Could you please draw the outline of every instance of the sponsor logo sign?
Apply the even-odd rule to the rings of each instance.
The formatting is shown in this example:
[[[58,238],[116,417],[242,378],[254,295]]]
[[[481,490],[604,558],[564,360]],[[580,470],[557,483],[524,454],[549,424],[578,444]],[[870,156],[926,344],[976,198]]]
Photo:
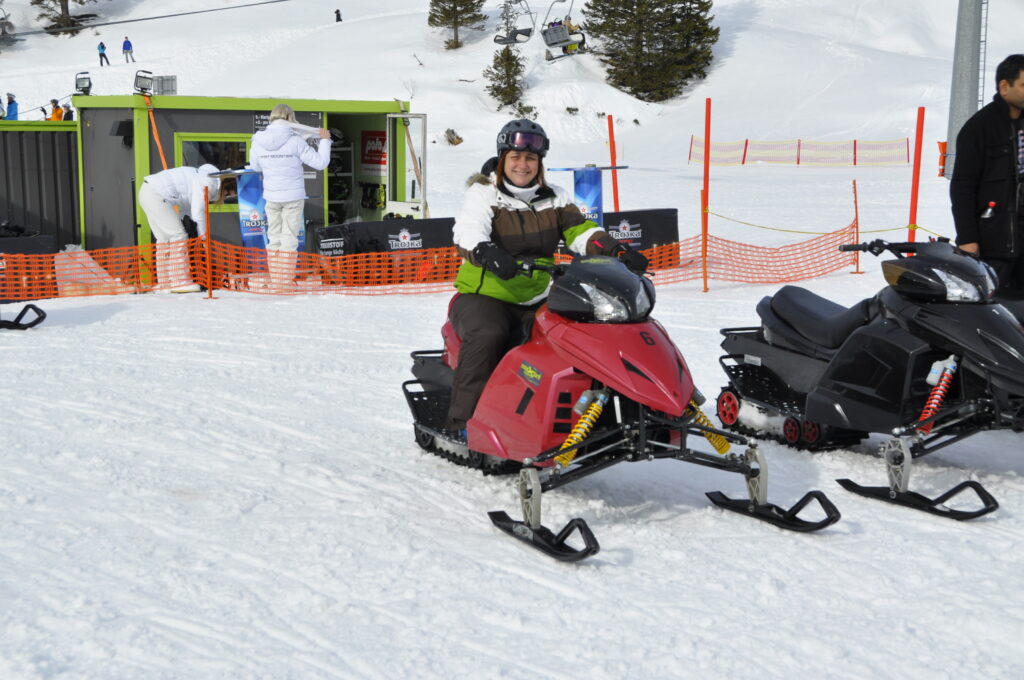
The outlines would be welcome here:
[[[622,220],[617,226],[612,226],[607,229],[610,235],[617,240],[621,242],[628,243],[631,247],[639,249],[641,247],[642,233],[642,229],[640,224],[632,224],[626,220]]]
[[[384,131],[363,130],[361,134],[360,157],[362,175],[384,176],[387,162],[386,135]]]
[[[389,249],[393,250],[418,249],[423,247],[423,241],[419,233],[412,233],[407,229],[403,228],[396,234],[388,234]]]
[[[543,375],[540,371],[530,364],[526,362],[522,362],[518,371],[518,375],[535,387],[539,386],[542,379]]]

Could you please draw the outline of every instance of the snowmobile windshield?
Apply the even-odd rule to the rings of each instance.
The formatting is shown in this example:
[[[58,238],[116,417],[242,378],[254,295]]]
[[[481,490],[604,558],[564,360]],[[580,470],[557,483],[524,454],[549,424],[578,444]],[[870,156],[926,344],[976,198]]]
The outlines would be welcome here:
[[[650,280],[631,272],[618,258],[603,256],[577,257],[553,283],[548,299],[548,306],[551,311],[577,321],[600,323],[636,323],[644,321],[651,313],[655,300],[654,287]]]
[[[997,286],[994,272],[988,265],[970,256],[956,253],[949,243],[921,243],[917,249],[917,256],[882,262],[882,270],[887,282],[900,292],[913,298],[936,301],[959,302],[986,302],[990,300]]]

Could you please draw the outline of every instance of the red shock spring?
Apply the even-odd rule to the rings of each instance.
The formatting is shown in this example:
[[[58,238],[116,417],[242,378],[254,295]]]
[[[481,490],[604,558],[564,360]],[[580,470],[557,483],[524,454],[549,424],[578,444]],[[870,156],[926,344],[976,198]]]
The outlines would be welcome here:
[[[927,419],[939,412],[951,385],[955,370],[955,365],[952,367],[947,366],[943,371],[937,383],[932,389],[926,401],[925,405],[919,418],[919,422]],[[918,430],[924,434],[929,434],[935,424],[932,422],[919,427]]]

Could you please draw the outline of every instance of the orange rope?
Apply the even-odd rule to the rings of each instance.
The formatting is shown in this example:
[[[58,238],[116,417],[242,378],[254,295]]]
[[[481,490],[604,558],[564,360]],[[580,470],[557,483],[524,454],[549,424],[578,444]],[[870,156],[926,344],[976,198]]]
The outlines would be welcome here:
[[[159,135],[155,119],[154,112],[149,95],[143,95],[148,109],[148,113],[154,137],[161,161],[163,169],[167,170],[168,166]]]

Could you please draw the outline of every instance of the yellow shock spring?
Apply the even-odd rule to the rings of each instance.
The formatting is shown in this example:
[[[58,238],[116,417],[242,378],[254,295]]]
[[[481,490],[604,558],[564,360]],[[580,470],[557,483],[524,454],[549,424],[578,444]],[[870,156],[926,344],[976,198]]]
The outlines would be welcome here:
[[[704,431],[703,435],[720,455],[724,455],[730,450],[730,444],[722,435]],[[694,413],[694,419],[699,425],[711,428],[713,425],[709,418],[703,413],[696,402],[691,399],[690,406]]]
[[[601,399],[594,399],[580,418],[560,448],[565,449],[580,443],[586,438],[602,413],[604,404]],[[563,467],[567,467],[576,456],[577,450],[573,450],[556,456],[554,460]]]

